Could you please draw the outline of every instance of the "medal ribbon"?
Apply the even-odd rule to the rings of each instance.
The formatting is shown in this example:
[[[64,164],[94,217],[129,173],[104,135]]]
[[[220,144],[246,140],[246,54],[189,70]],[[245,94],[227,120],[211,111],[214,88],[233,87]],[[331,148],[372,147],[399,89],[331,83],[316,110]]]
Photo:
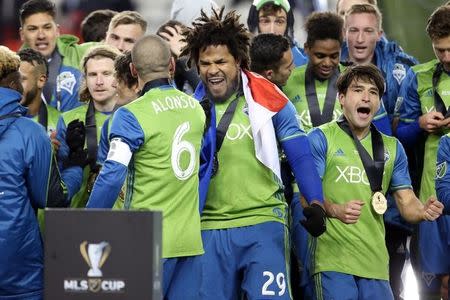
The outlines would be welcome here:
[[[384,168],[385,161],[384,160],[384,145],[382,137],[380,132],[376,128],[372,123],[370,126],[372,146],[374,160],[370,155],[358,139],[351,130],[347,120],[343,115],[338,122],[339,127],[347,133],[353,139],[362,162],[373,193],[378,191],[382,191],[382,183]]]
[[[336,68],[333,72],[332,76],[328,80],[327,90],[323,108],[322,113],[320,109],[315,86],[315,81],[312,69],[312,67],[308,66],[305,72],[305,78],[306,94],[309,111],[310,116],[313,127],[316,127],[331,121],[333,116],[333,112],[336,100],[337,90],[336,84],[339,73],[339,68]]]

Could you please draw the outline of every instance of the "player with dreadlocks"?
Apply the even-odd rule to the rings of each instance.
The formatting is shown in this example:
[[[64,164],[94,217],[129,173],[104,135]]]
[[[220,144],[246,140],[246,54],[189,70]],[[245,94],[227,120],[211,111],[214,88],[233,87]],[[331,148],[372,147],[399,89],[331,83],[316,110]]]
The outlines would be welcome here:
[[[312,235],[318,236],[326,230],[321,183],[314,165],[307,138],[297,122],[295,108],[274,84],[262,77],[248,71],[250,34],[239,21],[239,16],[233,10],[225,15],[223,7],[208,16],[202,11],[201,15],[184,34],[186,43],[182,55],[189,55],[188,63],[197,67],[203,88],[202,103],[210,115],[210,124],[206,136],[209,146],[203,148],[202,156],[210,158],[208,169],[212,175],[202,216],[202,235],[205,252],[203,257],[201,299],[291,299],[290,288],[286,279],[288,275],[287,250],[288,239],[287,220],[287,205],[284,199],[277,145],[282,147],[292,167],[300,189],[310,205],[305,208],[307,218],[301,222]],[[302,170],[308,170],[308,176],[303,176]]]

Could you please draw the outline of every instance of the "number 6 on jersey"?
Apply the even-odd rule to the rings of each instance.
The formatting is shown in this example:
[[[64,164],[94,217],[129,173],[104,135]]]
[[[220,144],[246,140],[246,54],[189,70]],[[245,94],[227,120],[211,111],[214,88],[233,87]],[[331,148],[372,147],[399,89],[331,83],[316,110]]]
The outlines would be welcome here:
[[[193,173],[195,168],[196,154],[194,146],[189,142],[185,140],[182,140],[183,136],[190,130],[190,126],[189,122],[185,122],[178,126],[174,135],[172,144],[171,161],[172,168],[176,177],[180,180],[187,180]],[[187,151],[189,155],[189,163],[186,169],[182,169],[181,162],[181,157],[183,152]]]

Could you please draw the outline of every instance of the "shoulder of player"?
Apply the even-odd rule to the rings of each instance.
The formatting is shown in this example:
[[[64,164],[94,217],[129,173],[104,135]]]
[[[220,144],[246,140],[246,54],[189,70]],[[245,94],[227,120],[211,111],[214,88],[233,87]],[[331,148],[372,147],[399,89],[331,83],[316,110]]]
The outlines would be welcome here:
[[[65,112],[61,114],[62,117],[66,123],[66,124],[71,121],[77,119],[84,120],[88,106],[87,104],[84,104],[75,108]]]

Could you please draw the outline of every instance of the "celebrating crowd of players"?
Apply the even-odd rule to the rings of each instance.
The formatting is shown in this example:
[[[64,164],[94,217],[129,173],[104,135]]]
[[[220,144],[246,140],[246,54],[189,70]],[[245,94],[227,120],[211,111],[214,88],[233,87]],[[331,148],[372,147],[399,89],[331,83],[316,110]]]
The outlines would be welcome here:
[[[402,284],[401,273],[407,255],[411,256],[422,300],[448,298],[448,277],[450,267],[450,196],[450,4],[443,4],[430,15],[426,27],[436,58],[422,65],[385,36],[376,1],[338,0],[336,12],[313,12],[305,22],[307,38],[302,48],[293,38],[293,12],[287,0],[255,0],[250,8],[246,26],[236,12],[221,8],[201,10],[192,25],[170,20],[152,34],[146,34],[147,23],[138,12],[95,11],[82,22],[83,44],[74,36],[59,34],[54,3],[48,0],[28,0],[19,11],[22,46],[18,54],[0,45],[0,261],[0,299],[43,299],[43,207],[58,207],[162,210],[163,214],[163,299],[401,299]],[[407,239],[412,234],[411,251],[408,255]]]

